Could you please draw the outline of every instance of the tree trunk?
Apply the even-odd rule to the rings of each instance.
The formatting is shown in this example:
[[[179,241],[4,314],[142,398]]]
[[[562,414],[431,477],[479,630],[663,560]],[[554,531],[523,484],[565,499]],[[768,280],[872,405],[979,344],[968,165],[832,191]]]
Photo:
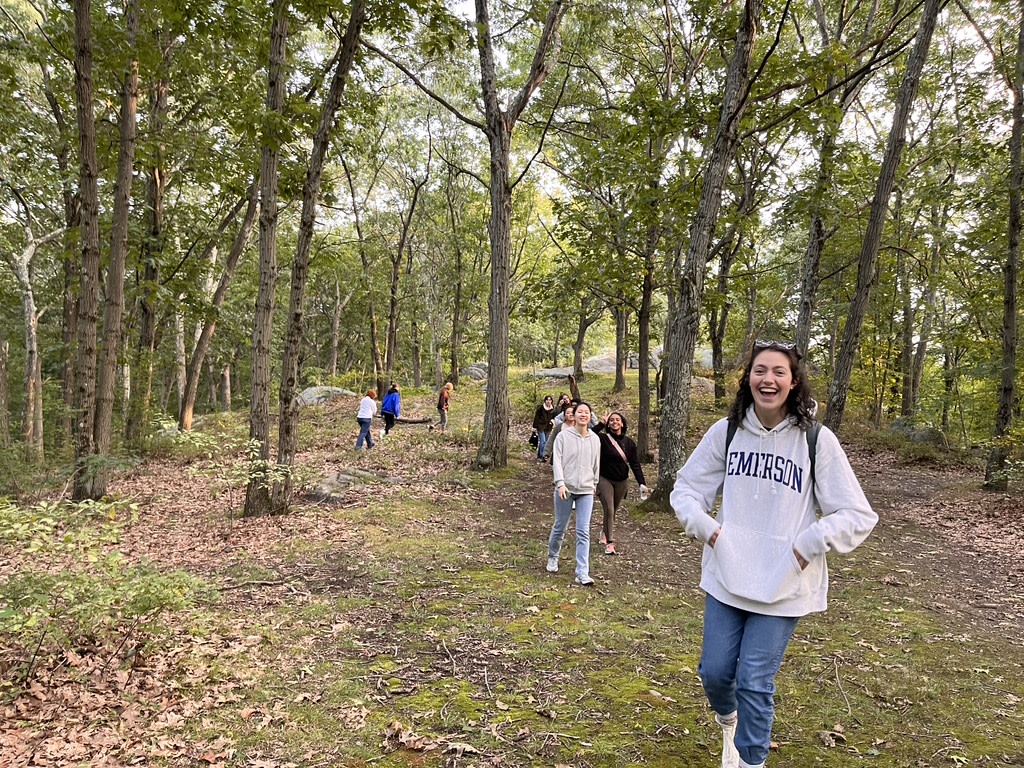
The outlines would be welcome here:
[[[338,350],[340,339],[341,313],[342,315],[340,282],[336,279],[334,282],[335,301],[331,319],[331,340],[330,359],[328,371],[331,377],[337,376],[338,366]]]
[[[357,0],[352,9],[348,25],[342,41],[336,69],[323,106],[303,189],[303,200],[297,246],[292,268],[288,327],[283,354],[279,402],[280,423],[277,464],[286,469],[273,484],[271,505],[276,512],[285,512],[290,508],[292,485],[290,472],[298,449],[299,403],[297,392],[304,323],[304,298],[324,167],[341,100],[355,55],[361,30],[366,19],[365,4]]]
[[[232,388],[231,377],[232,365],[229,363],[223,366],[221,377],[222,399],[222,410],[229,413],[232,409]]]
[[[491,280],[489,306],[488,374],[483,433],[475,465],[481,469],[503,468],[507,465],[510,403],[508,397],[509,319],[510,310],[512,190],[509,167],[513,128],[529,99],[550,73],[560,48],[559,28],[566,9],[564,0],[556,0],[551,4],[526,82],[509,104],[507,112],[501,106],[487,0],[476,0],[477,42],[481,70],[481,85],[490,155],[490,217],[488,228],[491,250]]]
[[[619,303],[612,309],[616,323],[616,352],[615,379],[613,385],[613,393],[623,392],[626,388],[626,370],[629,361],[628,338],[628,309],[624,303]]]
[[[137,395],[129,401],[125,425],[125,439],[130,446],[139,447],[146,432],[150,415],[157,322],[157,299],[164,246],[164,212],[167,182],[165,163],[165,147],[163,140],[169,102],[169,87],[166,73],[162,73],[150,90],[150,119],[155,140],[155,155],[147,173],[145,217],[147,221],[147,233],[141,248],[142,274],[138,289],[139,295],[140,329],[133,365],[137,382]]]
[[[75,46],[75,87],[79,145],[81,213],[81,281],[78,304],[74,411],[75,415],[75,470],[73,498],[79,500],[93,498],[93,468],[90,463],[95,452],[94,427],[96,408],[96,375],[100,286],[99,207],[97,145],[93,101],[93,46],[91,16],[91,0],[74,0]]]
[[[654,460],[650,446],[651,422],[651,381],[650,372],[651,364],[650,331],[654,286],[654,254],[652,249],[645,256],[645,265],[643,277],[643,290],[638,318],[638,354],[639,358],[638,381],[639,396],[636,441],[639,458],[643,464]]]
[[[32,262],[40,246],[61,236],[62,230],[53,231],[40,240],[36,240],[31,228],[32,216],[27,204],[22,200],[25,210],[25,226],[26,244],[21,255],[7,259],[21,292],[25,343],[25,372],[24,381],[25,403],[22,431],[26,461],[32,464],[42,463],[45,458],[43,431],[42,376],[42,364],[38,333],[39,312],[35,301]]]
[[[1009,484],[1004,470],[1009,451],[1005,439],[1013,427],[1016,380],[1018,279],[1021,244],[1022,216],[1022,184],[1024,180],[1024,162],[1022,158],[1022,145],[1024,141],[1024,3],[1022,3],[1013,89],[1012,129],[1010,143],[1008,249],[1004,270],[1004,307],[1002,345],[1002,365],[998,408],[995,421],[993,445],[986,464],[985,489],[1004,492]]]
[[[810,231],[807,248],[805,252],[800,297],[800,307],[797,321],[795,343],[800,354],[806,356],[809,346],[811,334],[811,327],[816,307],[817,295],[820,285],[820,263],[828,237],[825,219],[825,199],[831,185],[834,163],[835,137],[830,127],[824,131],[820,140],[818,172],[814,190],[812,194]]]
[[[124,74],[121,110],[119,117],[120,141],[117,176],[113,191],[114,197],[111,230],[110,259],[106,280],[103,345],[100,351],[97,378],[94,449],[99,456],[104,457],[110,453],[119,351],[121,347],[125,267],[127,255],[131,192],[136,144],[136,121],[139,81],[139,66],[137,44],[140,21],[139,0],[130,0],[125,7],[125,15],[129,47],[133,55]],[[109,477],[109,464],[101,462],[96,469],[92,492],[94,498],[104,497]]]
[[[9,412],[9,342],[5,339],[0,339],[0,447],[8,448],[11,444]]]
[[[179,430],[190,431],[192,426],[199,382],[203,365],[209,350],[216,327],[216,319],[224,302],[238,264],[248,245],[255,222],[258,205],[258,185],[255,178],[250,185],[246,197],[240,200],[222,223],[218,233],[225,231],[241,210],[242,205],[246,206],[245,215],[232,244],[217,286],[214,290],[210,304],[212,310],[200,331],[187,367],[183,397],[179,406],[178,423]],[[211,383],[216,380],[211,374]]]
[[[855,360],[859,350],[861,333],[871,294],[877,275],[877,263],[890,196],[906,142],[905,136],[908,119],[920,85],[920,78],[926,59],[939,12],[945,0],[926,0],[916,39],[898,95],[893,120],[859,259],[857,287],[846,321],[830,389],[824,423],[834,432],[838,433],[841,426]]]
[[[735,154],[740,122],[746,107],[749,72],[753,49],[759,29],[763,0],[747,0],[727,73],[720,119],[710,157],[705,171],[700,200],[690,234],[690,240],[678,290],[678,307],[669,319],[670,353],[663,369],[666,391],[661,428],[659,478],[654,497],[662,501],[667,500],[677,473],[685,461],[693,369],[693,358],[699,331],[705,272],[718,215],[726,173]]]
[[[268,123],[261,152],[260,258],[259,283],[254,328],[249,448],[252,461],[243,514],[250,517],[271,512],[269,465],[270,457],[270,404],[271,382],[270,355],[274,303],[277,279],[276,239],[278,220],[278,147],[281,139]],[[285,103],[286,57],[289,17],[287,0],[273,0],[271,39],[266,113],[282,119]]]

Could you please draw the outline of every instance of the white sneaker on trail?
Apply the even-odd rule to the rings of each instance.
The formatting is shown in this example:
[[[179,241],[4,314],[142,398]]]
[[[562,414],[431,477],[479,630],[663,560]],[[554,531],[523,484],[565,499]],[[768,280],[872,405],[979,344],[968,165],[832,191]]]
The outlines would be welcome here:
[[[737,716],[735,712],[730,716],[723,717],[717,714],[714,717],[722,729],[723,735],[723,748],[721,766],[723,768],[740,768],[741,764],[740,757],[734,743],[737,721]]]
[[[558,573],[558,558],[554,557],[550,557],[547,559],[546,570],[551,573]]]

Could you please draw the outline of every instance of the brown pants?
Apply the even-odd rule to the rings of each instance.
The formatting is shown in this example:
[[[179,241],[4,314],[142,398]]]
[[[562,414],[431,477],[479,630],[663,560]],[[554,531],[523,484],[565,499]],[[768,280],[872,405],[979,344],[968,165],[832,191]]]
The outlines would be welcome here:
[[[603,509],[603,532],[607,543],[613,543],[615,513],[627,496],[628,492],[628,480],[618,481],[612,481],[602,476],[598,482],[596,493]]]

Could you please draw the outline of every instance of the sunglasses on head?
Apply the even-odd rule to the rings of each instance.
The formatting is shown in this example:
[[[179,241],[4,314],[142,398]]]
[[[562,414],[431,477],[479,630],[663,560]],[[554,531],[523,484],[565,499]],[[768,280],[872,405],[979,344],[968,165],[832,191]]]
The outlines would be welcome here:
[[[756,339],[754,343],[754,349],[767,349],[772,348],[786,351],[790,351],[796,349],[796,343],[784,342],[773,340]]]

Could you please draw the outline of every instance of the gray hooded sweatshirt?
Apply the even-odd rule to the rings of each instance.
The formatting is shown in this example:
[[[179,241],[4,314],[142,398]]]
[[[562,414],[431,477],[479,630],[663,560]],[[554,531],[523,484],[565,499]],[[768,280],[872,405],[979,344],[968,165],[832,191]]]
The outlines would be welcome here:
[[[791,416],[771,430],[763,427],[750,407],[725,456],[728,421],[723,419],[712,426],[679,472],[669,500],[687,534],[704,542],[701,588],[721,602],[743,610],[774,616],[801,616],[827,608],[828,573],[825,555],[829,552],[848,553],[865,540],[878,520],[865,496],[834,433],[822,426],[817,439],[814,489],[811,484],[809,451],[805,435]],[[794,553],[794,548],[810,563],[802,571]],[[715,519],[711,514],[720,493],[723,501]],[[713,548],[706,543],[720,526],[721,531]]]
[[[565,486],[571,494],[591,494],[596,489],[599,477],[600,447],[600,438],[590,430],[584,438],[575,427],[567,427],[560,430],[554,441],[552,460],[555,490]]]

